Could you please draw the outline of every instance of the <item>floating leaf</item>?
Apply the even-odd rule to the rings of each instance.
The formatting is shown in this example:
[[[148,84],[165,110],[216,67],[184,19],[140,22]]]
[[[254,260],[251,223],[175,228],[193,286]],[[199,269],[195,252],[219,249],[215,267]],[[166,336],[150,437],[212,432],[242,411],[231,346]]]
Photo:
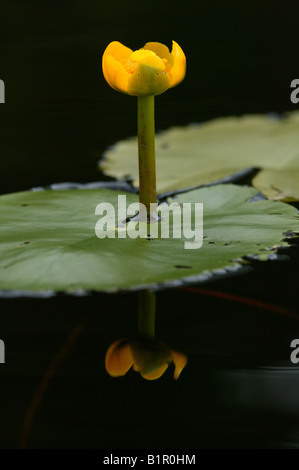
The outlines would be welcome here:
[[[270,198],[275,200],[294,201],[299,201],[299,168],[288,168],[286,169],[266,169],[258,173],[253,180],[254,186]]]
[[[299,200],[299,112],[293,112],[283,119],[272,118],[268,116],[252,115],[237,117],[219,118],[200,125],[190,125],[186,127],[175,127],[156,136],[157,174],[157,186],[160,193],[178,189],[189,188],[217,181],[250,167],[263,169],[253,180],[253,185],[268,197],[276,199]],[[134,186],[138,186],[138,166],[137,143],[136,137],[118,143],[106,152],[100,166],[106,174],[121,179],[132,178]]]
[[[226,275],[240,268],[240,258],[250,254],[268,256],[275,251],[275,246],[286,244],[282,240],[284,231],[299,231],[299,223],[294,207],[281,202],[267,201],[249,202],[256,192],[253,188],[230,185],[220,185],[194,190],[176,197],[177,202],[202,202],[204,209],[204,238],[202,247],[195,250],[184,249],[184,239],[166,239],[96,238],[95,225],[100,217],[95,215],[95,207],[101,202],[109,202],[117,208],[118,194],[127,195],[127,204],[138,201],[135,194],[104,189],[94,190],[51,190],[22,192],[0,196],[0,287],[3,295],[12,290],[30,293],[59,291],[76,292],[86,290],[113,292],[144,288],[158,288],[208,280],[216,275]]]

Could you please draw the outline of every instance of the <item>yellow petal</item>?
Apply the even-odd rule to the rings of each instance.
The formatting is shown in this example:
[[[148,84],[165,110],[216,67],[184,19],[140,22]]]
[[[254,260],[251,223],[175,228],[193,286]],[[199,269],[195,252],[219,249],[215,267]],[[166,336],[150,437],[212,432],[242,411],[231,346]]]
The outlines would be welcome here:
[[[170,65],[172,67],[174,63],[174,59],[167,46],[157,42],[149,42],[145,44],[144,49],[152,51],[158,56],[162,59],[166,59],[167,61]]]
[[[116,90],[124,93],[128,93],[128,83],[130,75],[123,65],[123,64],[115,60],[113,56],[108,55],[106,58],[106,65],[107,75],[108,79],[105,77],[110,86]]]
[[[132,53],[132,50],[124,45],[117,41],[112,41],[107,47],[104,52],[102,60],[102,67],[104,76],[109,85],[113,88],[117,90],[115,82],[115,78],[117,74],[121,69],[115,64],[117,63],[121,64],[125,64],[129,57]],[[121,83],[124,78],[122,76]],[[107,60],[109,56],[111,59]],[[111,60],[112,57],[115,60]],[[123,88],[123,85],[120,86]]]
[[[166,370],[168,366],[168,363],[166,363],[159,368],[149,373],[142,373],[141,371],[141,376],[146,379],[149,380],[154,380],[159,378],[163,375]]]
[[[178,379],[183,369],[186,365],[188,361],[187,358],[187,356],[182,353],[175,351],[171,351],[172,353],[172,359],[174,363],[175,367],[174,378],[177,379]]]
[[[186,72],[186,58],[184,53],[180,46],[174,41],[172,41],[173,47],[172,45],[172,50],[171,54],[173,58],[173,66],[171,70],[170,88],[171,87],[173,87],[177,85],[184,79]]]
[[[137,63],[135,71],[131,75],[128,82],[128,94],[135,96],[140,96],[159,95],[168,89],[170,85],[170,78],[165,69],[165,65],[161,58],[155,55],[151,55],[146,57],[145,57]]]
[[[185,75],[186,67],[186,58],[184,53],[178,44],[174,40],[171,53],[167,47],[161,43],[151,42],[145,44],[144,48],[134,52],[129,48],[117,41],[112,41],[108,46],[103,54],[102,65],[104,77],[110,86],[116,90],[130,95],[137,96],[159,95],[171,87],[174,87],[182,81]],[[150,52],[153,54],[145,54]]]
[[[121,339],[111,344],[106,353],[105,360],[105,366],[107,373],[113,377],[124,376],[133,364],[133,360],[131,352],[131,348],[128,340]]]

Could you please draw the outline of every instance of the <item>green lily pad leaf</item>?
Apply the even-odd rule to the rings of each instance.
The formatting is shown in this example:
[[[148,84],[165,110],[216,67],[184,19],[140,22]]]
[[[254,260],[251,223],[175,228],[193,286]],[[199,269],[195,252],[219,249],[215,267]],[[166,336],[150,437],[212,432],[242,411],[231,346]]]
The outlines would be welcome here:
[[[253,181],[253,185],[261,192],[266,195],[270,198],[275,200],[294,201],[299,201],[299,168],[287,169],[266,169],[260,172],[254,177]]]
[[[292,200],[299,200],[298,194],[299,150],[299,112],[294,112],[282,119],[259,115],[251,115],[240,117],[219,118],[200,125],[190,125],[186,127],[175,127],[156,136],[157,172],[157,188],[160,193],[187,188],[195,187],[221,180],[246,168],[257,168],[262,170],[253,181],[253,185],[269,198]],[[132,138],[119,142],[105,153],[104,159],[99,165],[105,174],[121,179],[132,178],[134,186],[138,186],[138,167],[137,138]],[[293,169],[297,171],[296,176]]]
[[[111,203],[117,209],[118,195],[125,195],[127,206],[138,200],[135,194],[105,189],[59,190],[31,191],[0,196],[0,287],[2,296],[13,290],[28,293],[62,291],[77,293],[83,290],[113,292],[146,288],[154,289],[208,280],[214,276],[231,274],[242,266],[241,256],[252,255],[271,257],[278,245],[285,245],[283,231],[299,232],[299,221],[294,207],[281,202],[265,200],[250,203],[256,191],[252,188],[229,185],[219,185],[194,190],[175,197],[179,203],[203,203],[203,246],[198,249],[184,249],[186,237],[176,238],[118,238],[115,230],[116,238],[96,238],[95,225],[101,217],[95,214],[96,206],[102,202]],[[194,228],[194,210],[192,223]]]

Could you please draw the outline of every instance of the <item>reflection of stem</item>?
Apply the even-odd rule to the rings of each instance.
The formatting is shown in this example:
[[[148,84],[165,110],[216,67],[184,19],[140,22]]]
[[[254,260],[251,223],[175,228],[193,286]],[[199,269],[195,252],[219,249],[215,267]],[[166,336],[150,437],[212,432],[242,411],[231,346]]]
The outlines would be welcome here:
[[[140,336],[145,337],[151,339],[155,339],[155,320],[156,300],[156,296],[154,292],[146,291],[140,291],[138,299],[139,303],[138,308],[138,331]]]
[[[140,96],[138,99],[138,142],[139,164],[139,202],[145,205],[149,219],[151,214],[150,207],[151,203],[156,203],[156,180],[155,157],[155,131],[154,108],[154,96]]]

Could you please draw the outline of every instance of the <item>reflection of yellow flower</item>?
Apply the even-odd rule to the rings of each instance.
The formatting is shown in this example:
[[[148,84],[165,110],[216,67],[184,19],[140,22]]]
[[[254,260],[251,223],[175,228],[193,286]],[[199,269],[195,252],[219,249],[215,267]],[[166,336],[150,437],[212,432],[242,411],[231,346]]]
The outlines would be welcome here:
[[[106,80],[111,87],[118,91],[135,96],[141,96],[158,95],[179,84],[185,78],[186,64],[186,57],[180,46],[174,40],[171,53],[166,46],[160,43],[152,42],[148,43],[141,49],[134,52],[130,49],[117,41],[113,41],[107,47],[103,55],[102,63],[103,73]]]
[[[128,340],[124,339],[113,342],[107,350],[105,360],[105,365],[107,372],[113,377],[124,376],[132,366],[134,370],[139,372],[144,379],[153,380],[161,377],[171,362],[175,365],[174,377],[176,380],[187,363],[187,357],[182,353],[168,349],[163,343],[153,340]]]

